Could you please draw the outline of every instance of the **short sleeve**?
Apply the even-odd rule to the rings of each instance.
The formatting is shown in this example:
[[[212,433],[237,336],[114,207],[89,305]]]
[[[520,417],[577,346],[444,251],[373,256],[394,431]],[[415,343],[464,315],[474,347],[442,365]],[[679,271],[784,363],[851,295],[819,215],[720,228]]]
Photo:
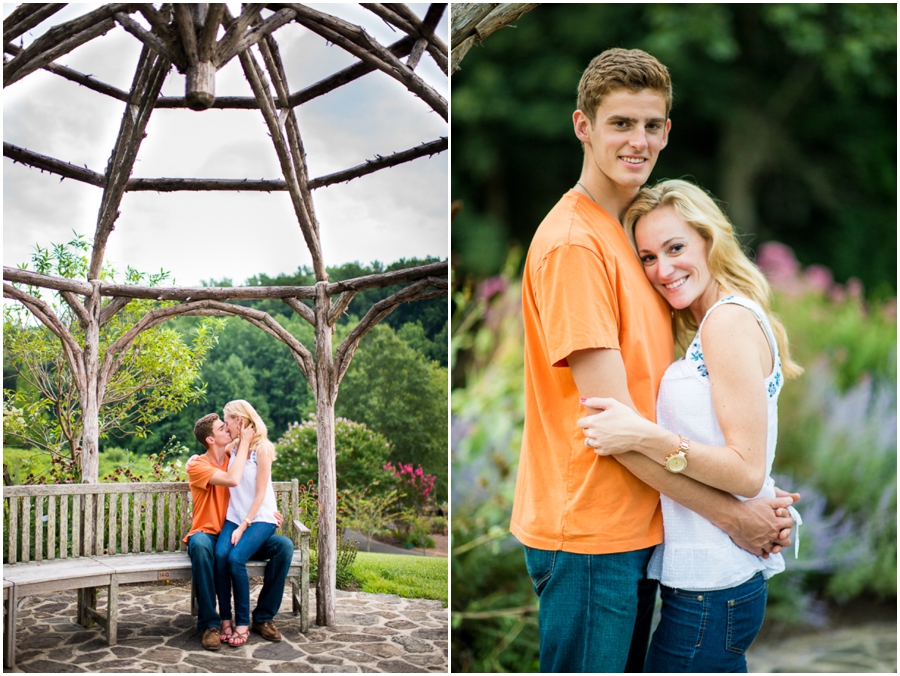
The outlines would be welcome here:
[[[596,348],[619,349],[619,315],[617,299],[607,268],[598,254],[583,246],[565,244],[548,254],[536,275],[535,294],[541,324],[552,366],[568,366],[567,357],[575,351]]]
[[[208,488],[209,481],[216,471],[220,471],[220,469],[210,462],[207,457],[202,456],[193,462],[187,472],[189,485],[193,488],[204,489]]]

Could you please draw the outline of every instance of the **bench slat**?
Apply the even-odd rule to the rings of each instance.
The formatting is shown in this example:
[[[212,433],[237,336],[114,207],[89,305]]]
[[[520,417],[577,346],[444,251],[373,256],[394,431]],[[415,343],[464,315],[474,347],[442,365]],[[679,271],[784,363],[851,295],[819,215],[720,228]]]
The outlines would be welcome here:
[[[119,534],[119,538],[123,555],[128,553],[128,493],[122,493],[121,507],[122,511],[121,531]]]
[[[83,513],[84,495],[72,495],[72,557],[80,557],[82,553],[81,526],[81,520]]]
[[[164,544],[164,506],[165,501],[162,493],[158,493],[155,495],[157,508],[156,529],[156,551],[165,551]]]
[[[167,497],[168,503],[169,524],[168,533],[167,551],[176,551],[176,535],[175,537],[177,523],[176,504],[176,493],[168,493]]]
[[[26,562],[30,561],[30,529],[31,496],[25,496],[22,502],[22,521],[21,534],[22,544],[21,561]]]
[[[47,560],[54,560],[56,557],[56,512],[57,496],[53,495],[48,496],[48,518],[47,541]]]
[[[8,558],[10,563],[13,564],[17,562],[18,554],[17,549],[19,530],[18,525],[19,497],[9,497],[9,525]]]
[[[95,514],[96,523],[94,532],[95,536],[94,554],[103,554],[105,549],[104,545],[105,539],[105,513],[106,515],[105,501],[106,495],[102,494],[97,494],[95,498],[96,503]]]
[[[43,518],[44,496],[35,496],[35,536],[34,540],[35,548],[35,561],[43,561]]]
[[[110,554],[117,554],[117,514],[119,494],[112,493],[108,495],[109,507],[108,530],[108,540],[107,549]]]
[[[87,557],[95,552],[95,527],[96,521],[94,515],[94,509],[95,495],[88,493],[83,496],[83,548],[79,555],[83,554]]]
[[[140,535],[140,512],[143,496],[139,494],[133,495],[132,515],[132,534],[131,532],[132,541],[131,552],[140,552],[141,548]]]
[[[64,559],[68,558],[68,511],[69,495],[60,495],[60,517],[59,521],[60,525],[60,540],[59,555],[60,559]]]
[[[181,524],[179,542],[179,551],[187,551],[187,546],[183,541],[183,537],[189,532],[191,527],[192,507],[191,495],[182,493],[179,497],[181,508]]]
[[[151,494],[144,496],[143,506],[145,518],[144,521],[145,532],[144,537],[144,550],[142,551],[148,552],[152,551],[152,517],[153,495],[151,492]]]

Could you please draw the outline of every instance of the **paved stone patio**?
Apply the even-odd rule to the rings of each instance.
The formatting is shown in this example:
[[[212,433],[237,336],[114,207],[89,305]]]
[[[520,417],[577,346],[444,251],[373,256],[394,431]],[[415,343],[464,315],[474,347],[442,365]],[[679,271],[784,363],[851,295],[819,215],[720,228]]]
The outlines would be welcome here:
[[[96,626],[86,630],[75,622],[75,592],[20,599],[15,672],[50,673],[70,672],[259,673],[315,672],[349,673],[372,672],[448,672],[448,612],[439,601],[404,599],[398,596],[338,591],[336,627],[315,627],[315,589],[310,590],[311,626],[308,634],[300,634],[298,618],[283,610],[291,607],[289,587],[276,622],[285,640],[272,644],[254,633],[244,647],[223,646],[217,653],[202,649],[190,610],[188,585],[178,582],[170,584],[135,585],[119,587],[118,646],[107,647],[103,629]],[[256,598],[261,580],[251,585],[251,600]],[[100,593],[100,606],[105,604],[104,593]]]
[[[751,673],[897,673],[897,626],[881,622],[850,628],[821,630],[821,632],[753,645],[747,653],[748,668]]]

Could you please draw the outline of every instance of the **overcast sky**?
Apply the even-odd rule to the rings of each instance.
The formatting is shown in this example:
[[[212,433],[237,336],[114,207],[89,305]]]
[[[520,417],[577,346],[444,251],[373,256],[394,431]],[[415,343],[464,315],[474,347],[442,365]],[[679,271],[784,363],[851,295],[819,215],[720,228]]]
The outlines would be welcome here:
[[[292,273],[311,262],[287,193],[227,192],[176,193],[126,192],[116,226],[108,241],[106,260],[123,270],[126,264],[144,272],[170,271],[178,286],[228,278],[240,286],[252,275]],[[448,256],[448,152],[313,191],[326,264],[392,262],[402,257]],[[378,155],[388,155],[449,134],[445,121],[392,77],[376,71],[296,109],[311,178],[350,168]],[[180,177],[282,179],[279,164],[260,111],[163,109],[152,113],[132,176],[136,178]],[[115,141],[125,104],[40,69],[3,90],[3,141],[103,173]],[[75,230],[92,240],[102,189],[23,166],[3,158],[3,264],[10,266],[29,261],[35,245],[66,242]],[[293,22],[275,31],[292,93],[357,62],[356,58]],[[130,87],[142,43],[119,26],[55,61],[127,91]],[[378,41],[387,45],[403,37],[370,12],[352,4],[309,4],[365,28]],[[252,96],[237,57],[217,73],[216,96]],[[51,27],[94,9],[98,4],[71,4],[25,35],[25,45]],[[448,80],[426,52],[415,71],[447,99]],[[184,96],[184,78],[173,66],[164,85],[162,95]],[[447,43],[447,11],[436,32]],[[429,5],[411,5],[416,14],[423,17]],[[241,11],[239,3],[227,3],[235,16]],[[4,4],[4,18],[15,8],[14,4]]]

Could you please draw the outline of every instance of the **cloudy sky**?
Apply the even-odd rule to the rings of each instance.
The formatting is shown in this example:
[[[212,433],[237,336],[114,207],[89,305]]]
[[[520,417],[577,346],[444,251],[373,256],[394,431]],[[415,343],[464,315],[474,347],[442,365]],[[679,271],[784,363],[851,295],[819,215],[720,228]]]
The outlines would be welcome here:
[[[179,287],[228,278],[240,286],[252,275],[289,273],[312,263],[286,192],[270,193],[242,192],[170,193],[126,192],[116,226],[109,239],[106,260],[123,269],[126,264],[144,272],[169,271]],[[448,256],[448,156],[446,152],[313,192],[326,266],[352,261],[389,263],[403,257]],[[311,178],[350,168],[378,155],[388,155],[449,134],[446,123],[423,102],[386,74],[376,71],[296,109]],[[260,111],[163,109],[152,114],[132,177],[139,178],[179,177],[282,179],[279,164]],[[3,90],[3,141],[103,173],[117,134],[125,104],[40,69]],[[12,266],[29,260],[35,246],[69,241],[73,230],[93,238],[102,189],[3,160],[3,265]],[[292,93],[358,61],[352,56],[293,22],[276,32]],[[119,27],[60,58],[56,62],[128,91],[142,46],[138,40]],[[362,26],[383,45],[404,37],[370,12],[352,4],[309,5]],[[217,74],[216,96],[252,96],[236,57]],[[25,45],[51,27],[96,8],[95,4],[72,4],[25,35]],[[415,71],[447,99],[448,80],[426,52]],[[184,78],[173,67],[164,85],[162,95],[184,96]],[[436,31],[447,42],[447,12]],[[409,6],[423,17],[428,4]],[[227,3],[235,16],[240,10],[239,3]],[[16,6],[4,3],[4,18]]]

